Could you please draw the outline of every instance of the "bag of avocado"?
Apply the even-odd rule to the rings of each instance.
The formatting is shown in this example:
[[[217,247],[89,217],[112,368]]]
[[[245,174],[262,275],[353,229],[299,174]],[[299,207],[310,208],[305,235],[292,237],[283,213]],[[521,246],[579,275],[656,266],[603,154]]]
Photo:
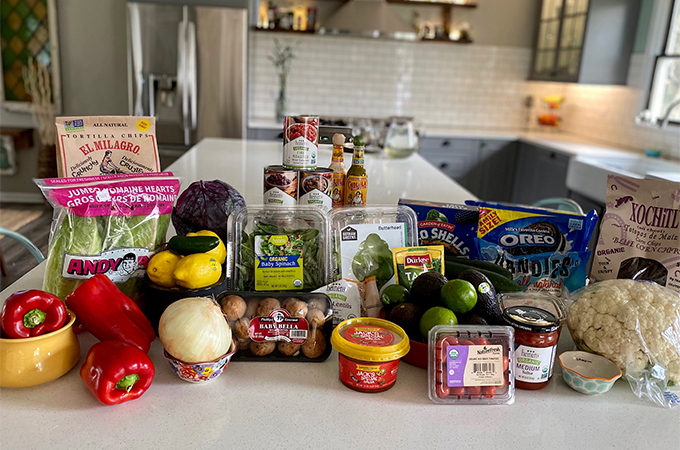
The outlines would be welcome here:
[[[180,181],[170,173],[146,173],[113,175],[77,178],[40,179],[35,182],[54,209],[43,286],[43,290],[54,294],[63,300],[81,283],[96,274],[106,274],[125,293],[134,299],[145,272],[148,260],[163,243],[170,221],[172,207],[179,193]]]

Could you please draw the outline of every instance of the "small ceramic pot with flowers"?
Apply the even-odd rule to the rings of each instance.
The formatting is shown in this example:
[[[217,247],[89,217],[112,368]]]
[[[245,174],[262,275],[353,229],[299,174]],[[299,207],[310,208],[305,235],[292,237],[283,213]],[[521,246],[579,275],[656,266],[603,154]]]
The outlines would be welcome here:
[[[169,362],[171,367],[178,377],[185,381],[195,383],[199,383],[213,380],[219,376],[226,368],[231,358],[236,353],[237,347],[233,342],[228,353],[212,361],[193,363],[186,363],[175,358],[166,351],[163,352]]]

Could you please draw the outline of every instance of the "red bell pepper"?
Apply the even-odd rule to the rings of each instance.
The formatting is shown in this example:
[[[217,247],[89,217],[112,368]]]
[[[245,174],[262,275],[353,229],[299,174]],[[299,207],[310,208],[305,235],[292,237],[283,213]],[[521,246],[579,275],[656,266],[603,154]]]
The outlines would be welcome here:
[[[95,396],[101,402],[106,405],[114,405],[138,398],[150,387],[155,374],[155,369],[153,363],[147,354],[134,346],[122,341],[104,341],[91,346],[85,361],[80,370],[80,375],[85,385]]]
[[[78,318],[89,332],[102,341],[113,340],[121,340],[135,346],[143,351],[148,352],[152,341],[157,337],[149,321],[135,303],[118,289],[116,285],[105,275],[97,274],[86,281],[66,298],[66,305],[73,310]]]
[[[0,314],[2,330],[8,338],[25,338],[37,336],[60,329],[66,322],[68,314],[63,302],[53,294],[38,290],[17,291],[7,299]]]

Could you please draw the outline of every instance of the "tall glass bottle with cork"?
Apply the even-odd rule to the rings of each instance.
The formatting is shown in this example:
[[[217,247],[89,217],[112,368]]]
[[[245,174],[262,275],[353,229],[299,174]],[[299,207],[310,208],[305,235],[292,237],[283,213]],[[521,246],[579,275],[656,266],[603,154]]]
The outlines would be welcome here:
[[[365,142],[362,136],[358,136],[354,138],[354,149],[352,165],[347,173],[345,184],[345,206],[365,206],[366,202],[368,178],[366,170],[364,166],[364,160]]]

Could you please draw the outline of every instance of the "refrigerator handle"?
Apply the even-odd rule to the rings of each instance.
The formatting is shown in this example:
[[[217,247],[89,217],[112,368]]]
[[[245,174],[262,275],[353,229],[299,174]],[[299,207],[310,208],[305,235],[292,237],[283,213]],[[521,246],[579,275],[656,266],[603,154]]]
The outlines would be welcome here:
[[[181,97],[182,119],[182,123],[184,134],[184,144],[189,147],[190,143],[189,104],[189,95],[187,71],[187,39],[188,17],[188,6],[183,6],[183,18],[178,27],[178,59],[177,82],[178,90]]]
[[[189,103],[190,117],[190,126],[193,131],[197,128],[197,73],[196,26],[194,22],[190,21],[188,24],[187,47],[187,87],[189,91],[189,95],[190,99]]]

